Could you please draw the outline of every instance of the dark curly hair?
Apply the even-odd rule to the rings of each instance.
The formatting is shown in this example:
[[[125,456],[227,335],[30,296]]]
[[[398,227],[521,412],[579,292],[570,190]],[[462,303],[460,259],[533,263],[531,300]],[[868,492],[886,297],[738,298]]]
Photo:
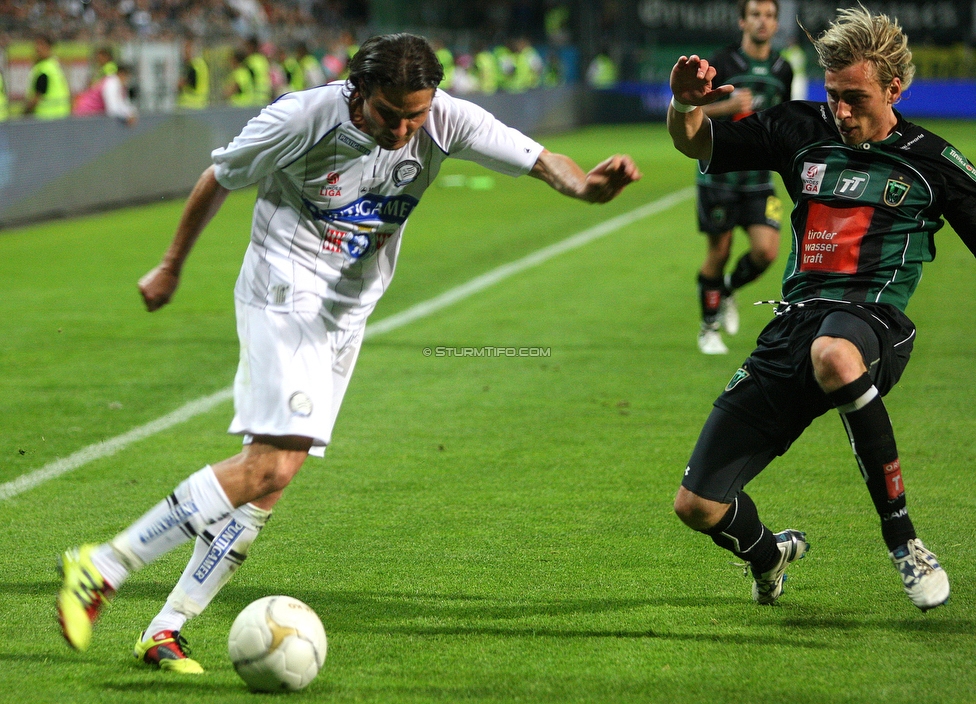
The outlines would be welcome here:
[[[347,99],[357,92],[362,98],[368,98],[376,87],[415,91],[436,88],[443,79],[444,71],[431,46],[425,38],[407,32],[375,36],[365,41],[350,61],[346,90]]]

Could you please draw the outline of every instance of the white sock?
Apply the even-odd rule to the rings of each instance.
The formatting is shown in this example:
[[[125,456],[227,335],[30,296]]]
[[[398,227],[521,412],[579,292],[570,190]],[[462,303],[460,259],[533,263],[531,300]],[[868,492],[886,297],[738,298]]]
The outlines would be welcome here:
[[[129,572],[136,570],[206,529],[208,525],[229,515],[234,508],[217,480],[212,468],[208,464],[179,484],[171,495],[148,511],[128,528],[113,539],[110,544],[117,560]]]
[[[229,580],[246,557],[249,548],[271,515],[271,511],[261,509],[251,504],[244,504],[233,511],[230,516],[209,526],[197,536],[193,555],[163,608],[146,629],[147,636],[166,630],[180,631],[186,621],[200,614]]]
[[[112,589],[117,590],[126,579],[130,571],[120,562],[113,549],[110,543],[104,543],[95,548],[91,555],[91,561],[101,574],[103,579],[108,583]]]

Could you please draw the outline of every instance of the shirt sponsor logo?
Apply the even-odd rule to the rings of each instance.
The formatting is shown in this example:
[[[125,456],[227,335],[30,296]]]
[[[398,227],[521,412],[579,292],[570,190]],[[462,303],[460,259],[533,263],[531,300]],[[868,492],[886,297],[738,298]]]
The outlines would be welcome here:
[[[413,182],[418,178],[422,170],[422,166],[418,161],[412,160],[405,160],[397,164],[393,170],[393,181],[395,186],[400,187]]]
[[[797,254],[800,271],[815,271],[850,274],[856,274],[862,240],[868,231],[875,209],[870,207],[834,208],[814,201],[809,205],[806,224],[800,244],[800,250]]]
[[[198,508],[193,501],[187,501],[176,506],[165,516],[149,527],[138,536],[140,543],[145,544],[161,536],[173,528],[188,522],[192,515],[198,512]]]
[[[884,203],[891,207],[897,207],[903,202],[911,187],[911,184],[895,179],[888,179],[886,185],[883,196]]]
[[[304,197],[303,202],[313,217],[320,220],[372,225],[379,225],[385,223],[403,224],[419,201],[416,197],[405,195],[383,196],[368,194],[341,208],[331,209],[320,208]]]
[[[336,139],[364,155],[368,155],[371,151],[368,147],[357,142],[344,134],[340,133]]]
[[[858,199],[863,195],[870,181],[870,177],[869,173],[845,169],[839,177],[832,194],[851,199]]]
[[[201,584],[205,581],[219,562],[230,550],[233,544],[246,527],[232,518],[227,526],[213,541],[207,554],[193,574],[194,579]]]
[[[947,146],[945,150],[942,151],[941,155],[956,165],[966,173],[972,179],[976,182],[976,167],[966,159],[967,158],[951,146]]]
[[[805,194],[814,195],[819,194],[826,171],[826,164],[804,162],[800,176],[802,184],[802,192]]]
[[[323,238],[322,250],[334,253],[344,253],[353,259],[358,259],[371,252],[378,250],[384,246],[393,233],[379,232],[368,234],[362,233],[354,234],[337,230],[330,228],[326,228]]]
[[[331,252],[337,252],[341,251],[342,242],[345,233],[341,231],[330,228],[326,228],[323,239],[323,250]]]

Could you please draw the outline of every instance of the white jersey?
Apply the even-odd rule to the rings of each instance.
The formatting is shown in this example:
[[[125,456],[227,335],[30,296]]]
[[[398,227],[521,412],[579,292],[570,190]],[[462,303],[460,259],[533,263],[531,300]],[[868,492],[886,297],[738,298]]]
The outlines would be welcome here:
[[[448,156],[474,161],[501,173],[516,176],[529,172],[544,147],[501,122],[480,107],[437,90],[426,122],[403,149],[387,151],[353,125],[341,82],[308,90],[287,94],[262,110],[227,147],[212,151],[216,180],[230,190],[257,183],[259,187],[253,218],[251,239],[234,295],[242,303],[282,312],[303,311],[320,313],[341,329],[361,327],[392,279],[405,223]]]

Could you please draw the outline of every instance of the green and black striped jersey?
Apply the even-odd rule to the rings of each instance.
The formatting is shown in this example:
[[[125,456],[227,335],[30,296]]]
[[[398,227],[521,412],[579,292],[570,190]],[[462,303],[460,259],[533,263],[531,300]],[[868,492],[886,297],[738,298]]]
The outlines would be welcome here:
[[[779,172],[795,205],[791,214],[792,248],[784,271],[783,296],[785,301],[829,300],[888,303],[904,311],[921,277],[923,262],[933,261],[936,251],[934,236],[946,219],[971,251],[976,255],[976,168],[958,150],[937,135],[907,121],[897,112],[898,124],[888,139],[852,147],[843,143],[826,103],[793,101],[733,122],[712,122],[713,152],[706,171],[718,173],[744,169],[767,169]]]
[[[753,111],[718,119],[726,121],[740,120],[750,114],[790,100],[793,74],[790,64],[776,51],[771,52],[767,60],[761,61],[749,57],[739,45],[731,45],[719,51],[709,59],[709,64],[716,69],[716,75],[712,82],[713,86],[730,84],[737,88],[748,88],[753,94]],[[766,191],[772,188],[771,174],[767,170],[718,174],[698,174],[697,181],[700,185],[744,191]]]

